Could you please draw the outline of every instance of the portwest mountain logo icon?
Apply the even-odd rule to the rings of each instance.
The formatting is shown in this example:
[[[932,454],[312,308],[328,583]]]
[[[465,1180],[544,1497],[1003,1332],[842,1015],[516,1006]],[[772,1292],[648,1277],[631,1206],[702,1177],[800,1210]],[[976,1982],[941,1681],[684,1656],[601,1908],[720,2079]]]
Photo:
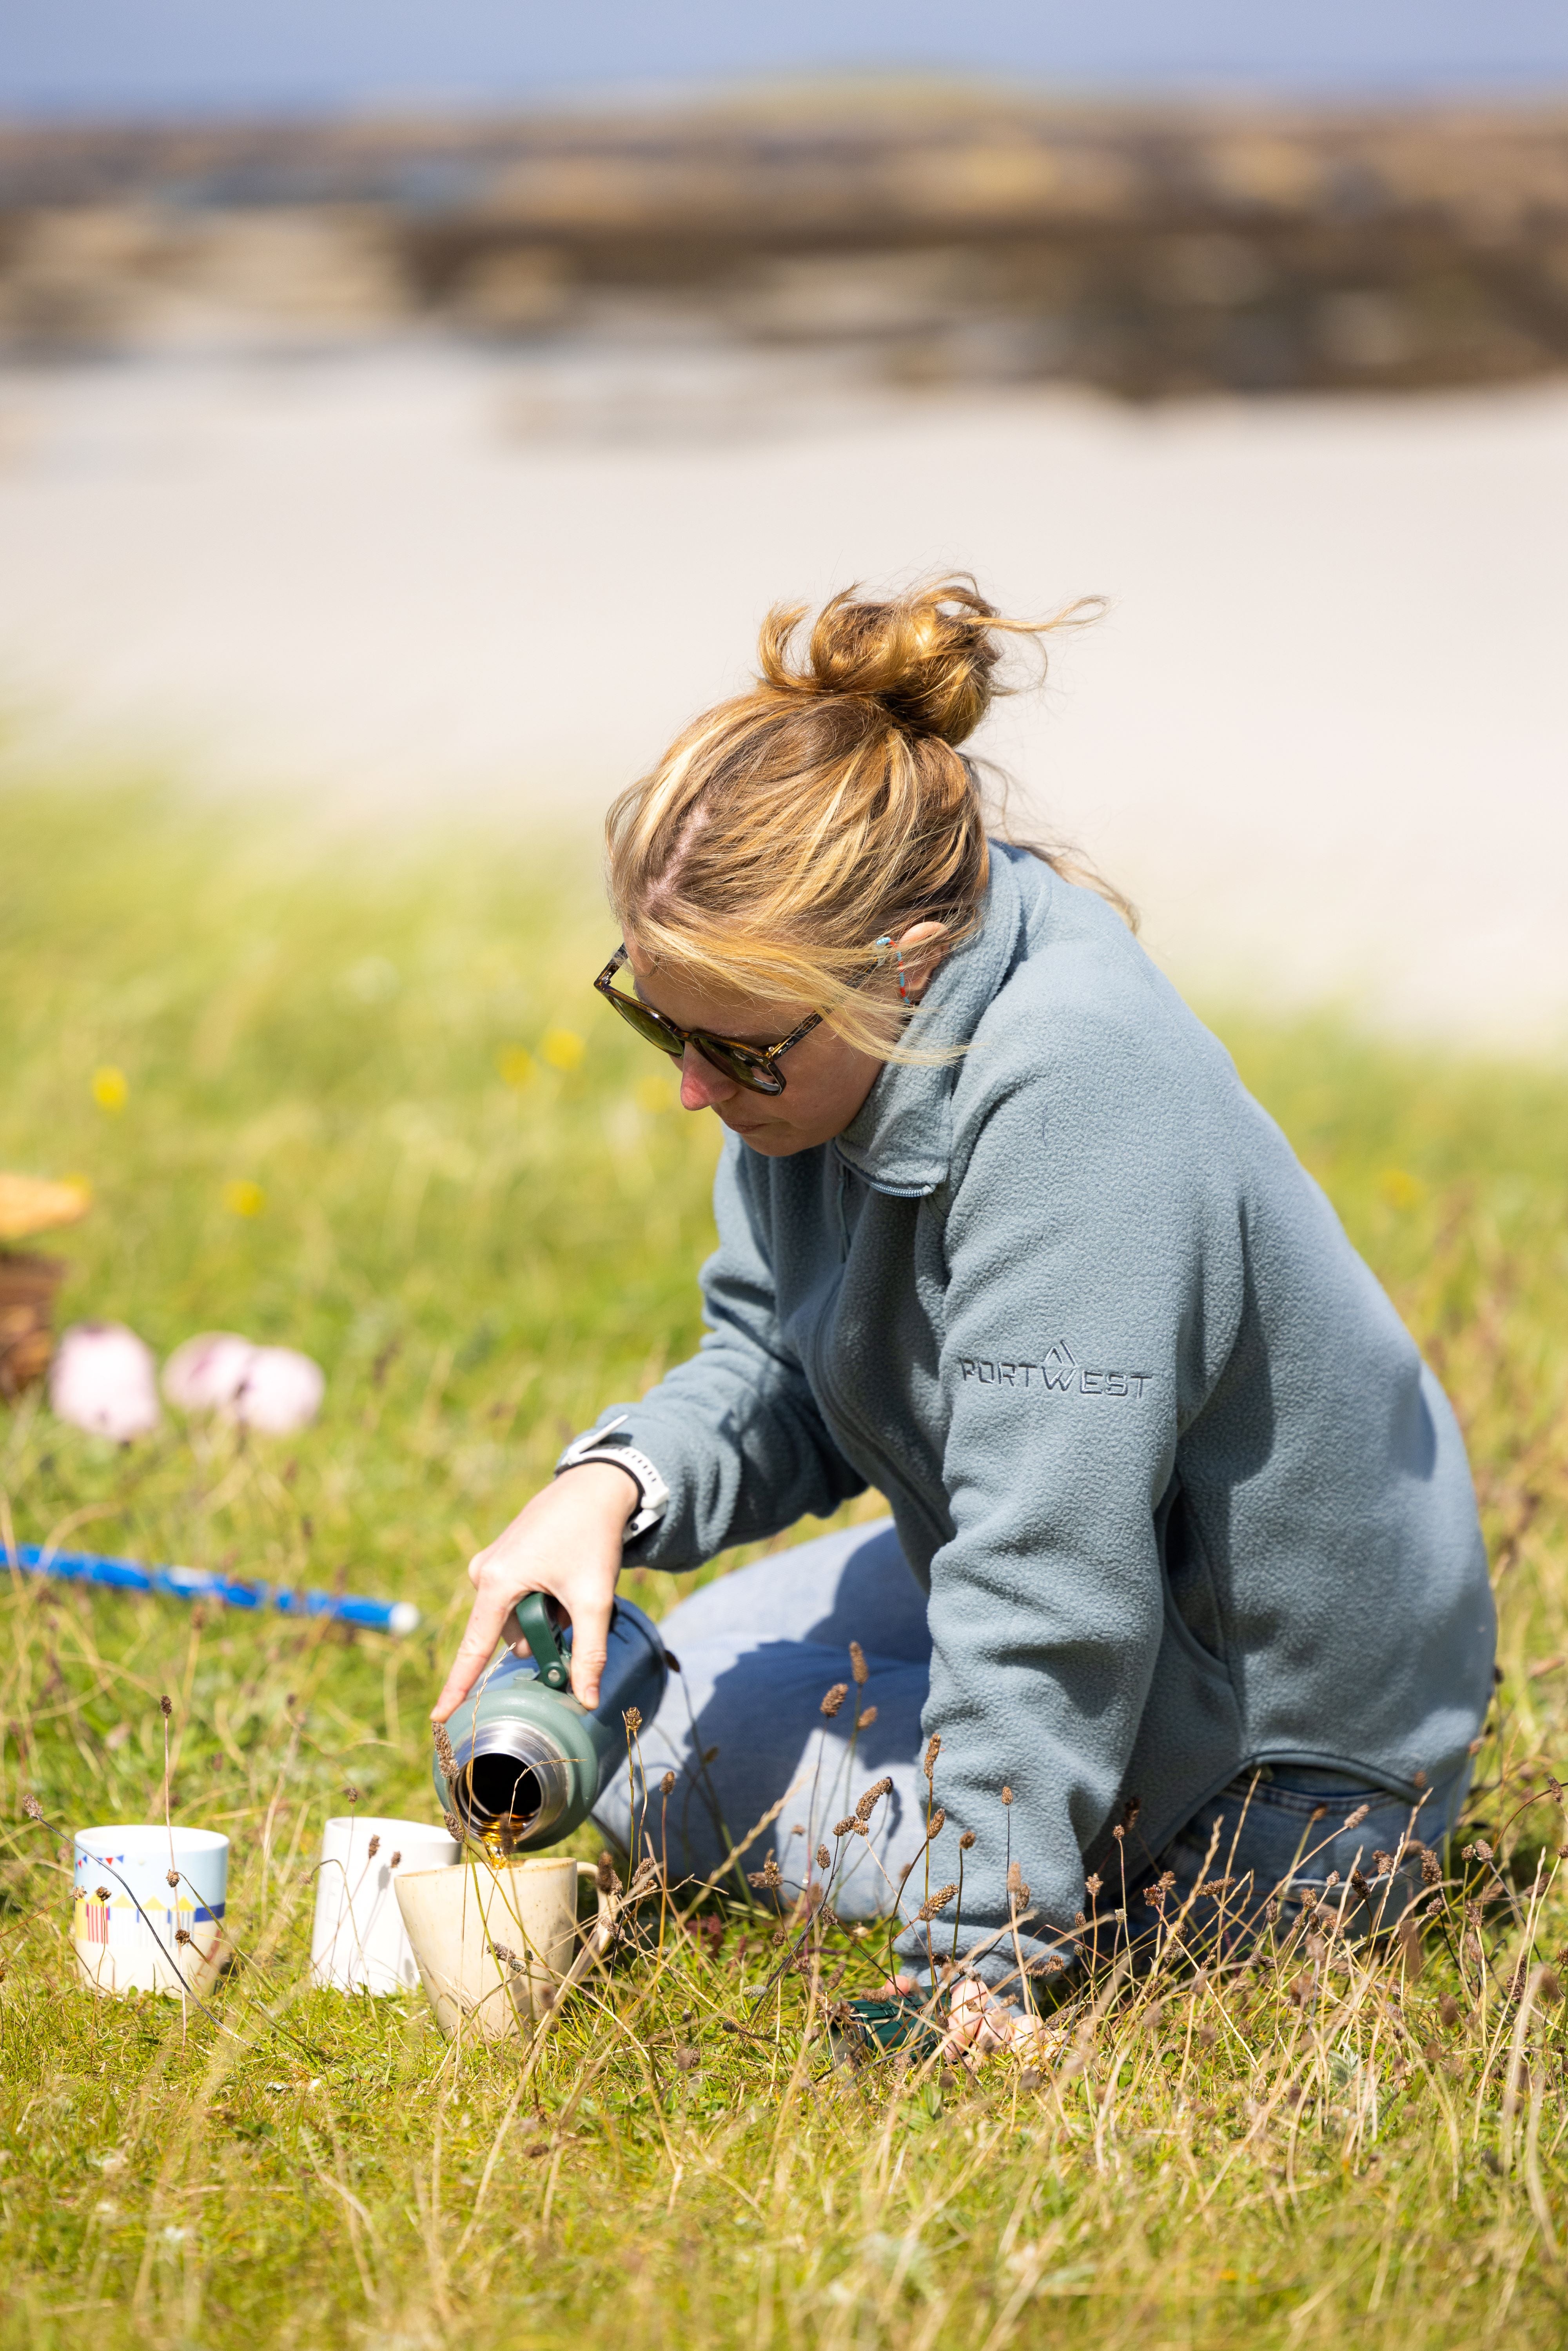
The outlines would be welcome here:
[[[1066,1340],[1060,1340],[1046,1350],[1040,1360],[959,1358],[962,1382],[974,1381],[978,1386],[1097,1397],[1141,1400],[1145,1388],[1155,1375],[1148,1372],[1093,1367],[1080,1364]]]

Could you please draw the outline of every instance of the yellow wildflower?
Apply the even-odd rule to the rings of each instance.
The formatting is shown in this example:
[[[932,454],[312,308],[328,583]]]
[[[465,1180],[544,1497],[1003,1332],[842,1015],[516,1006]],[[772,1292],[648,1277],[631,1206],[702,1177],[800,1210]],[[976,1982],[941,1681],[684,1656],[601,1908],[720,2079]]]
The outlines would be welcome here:
[[[555,1028],[547,1031],[541,1041],[540,1050],[544,1059],[554,1068],[564,1072],[575,1071],[582,1062],[586,1050],[583,1039],[575,1032],[566,1029]]]
[[[1396,1166],[1384,1169],[1378,1178],[1378,1187],[1385,1203],[1397,1211],[1407,1211],[1418,1205],[1425,1196],[1427,1188],[1421,1180],[1405,1169]]]

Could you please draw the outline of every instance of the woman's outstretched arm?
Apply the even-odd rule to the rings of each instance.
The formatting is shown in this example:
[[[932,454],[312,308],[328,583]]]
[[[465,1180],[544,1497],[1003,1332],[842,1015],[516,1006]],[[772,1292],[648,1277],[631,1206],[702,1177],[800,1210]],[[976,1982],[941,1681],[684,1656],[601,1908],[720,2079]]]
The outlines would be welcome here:
[[[663,1514],[629,1549],[636,1562],[677,1570],[700,1563],[733,1542],[772,1534],[807,1514],[827,1515],[865,1483],[837,1450],[779,1324],[771,1264],[746,1186],[741,1144],[727,1146],[714,1190],[720,1244],[701,1272],[706,1329],[699,1352],[634,1404],[607,1405],[594,1426],[619,1422],[607,1439],[633,1445],[650,1458],[668,1489]],[[468,1568],[476,1594],[465,1635],[433,1714],[444,1721],[466,1696],[500,1641],[520,1638],[511,1611],[526,1593],[544,1591],[559,1602],[573,1625],[572,1687],[584,1705],[596,1704],[617,1577],[627,1552],[626,1531],[642,1494],[635,1473],[596,1459],[567,1470],[538,1493]]]
[[[700,1564],[734,1542],[765,1539],[808,1515],[827,1516],[866,1485],[835,1444],[779,1320],[770,1246],[758,1196],[768,1184],[768,1165],[733,1137],[726,1141],[714,1188],[719,1245],[700,1273],[706,1327],[699,1349],[637,1402],[607,1405],[598,1426],[620,1420],[608,1440],[633,1445],[650,1458],[669,1489],[662,1517],[628,1549],[634,1562],[675,1572]]]

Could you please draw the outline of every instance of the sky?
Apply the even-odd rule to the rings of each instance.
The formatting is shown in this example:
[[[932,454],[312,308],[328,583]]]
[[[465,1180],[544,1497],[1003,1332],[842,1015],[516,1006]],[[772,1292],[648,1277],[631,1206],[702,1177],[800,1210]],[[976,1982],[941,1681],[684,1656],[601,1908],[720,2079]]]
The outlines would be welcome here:
[[[796,0],[789,9],[754,0],[576,0],[546,7],[535,0],[0,0],[0,112],[7,114],[371,109],[417,100],[480,105],[775,76],[896,68],[1008,77],[1080,87],[1196,89],[1231,86],[1354,95],[1464,88],[1568,91],[1568,0],[990,0],[981,8],[946,0]]]

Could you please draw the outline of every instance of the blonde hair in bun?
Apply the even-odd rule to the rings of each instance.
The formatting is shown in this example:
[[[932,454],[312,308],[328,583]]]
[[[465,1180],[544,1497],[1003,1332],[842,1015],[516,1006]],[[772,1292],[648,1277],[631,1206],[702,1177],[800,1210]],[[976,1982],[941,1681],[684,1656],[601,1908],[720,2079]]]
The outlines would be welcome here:
[[[609,896],[623,928],[655,962],[717,992],[807,1004],[862,1050],[898,1058],[899,1015],[878,990],[859,991],[877,939],[935,918],[956,946],[976,927],[988,877],[987,815],[975,766],[958,750],[1006,685],[998,674],[1008,639],[1041,643],[1051,632],[1092,617],[1100,606],[1089,599],[1041,622],[1007,619],[964,576],[941,578],[881,600],[847,588],[822,605],[801,644],[806,606],[772,609],[759,634],[759,675],[753,689],[712,709],[682,732],[654,772],[619,796],[607,819]],[[1133,919],[1124,901],[1064,852],[1025,843],[1069,879],[1088,881]]]

